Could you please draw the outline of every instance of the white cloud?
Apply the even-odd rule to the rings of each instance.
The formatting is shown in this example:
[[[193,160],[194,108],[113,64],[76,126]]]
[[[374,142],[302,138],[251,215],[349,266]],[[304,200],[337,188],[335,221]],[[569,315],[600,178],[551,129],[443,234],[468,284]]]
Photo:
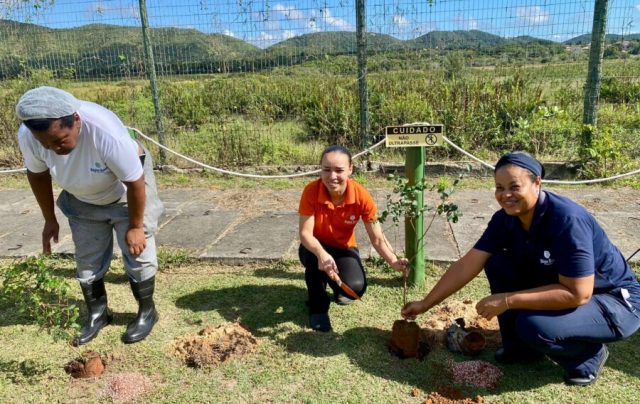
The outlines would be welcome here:
[[[282,14],[286,19],[293,20],[301,20],[305,19],[304,13],[298,9],[292,6],[286,6],[278,3],[271,9]]]
[[[221,33],[223,34],[231,37],[236,37],[235,33],[229,30],[225,30]]]
[[[455,17],[454,15],[454,20],[462,30],[474,30],[478,29],[479,25],[478,20],[472,17],[467,18],[463,15],[456,15]]]
[[[536,25],[538,24],[542,24],[548,21],[550,17],[550,14],[544,11],[541,7],[537,6],[531,6],[529,7],[517,7],[515,10],[517,17],[526,21],[527,23]]]
[[[392,17],[392,21],[393,25],[399,28],[402,28],[409,24],[409,20],[406,19],[403,15],[397,14]]]
[[[321,15],[321,19],[327,24],[336,28],[346,31],[351,31],[355,28],[345,20],[341,18],[335,17],[332,16],[330,10],[325,8],[320,10]]]
[[[90,3],[88,7],[88,13],[93,17],[97,16],[99,17],[107,15],[112,18],[115,16],[125,18],[132,18],[139,19],[140,15],[138,6],[132,4],[128,6],[123,7],[115,6],[110,6],[104,2],[100,1],[98,2]]]
[[[283,40],[289,39],[295,37],[296,35],[296,33],[294,31],[290,30],[287,30],[283,31],[281,36]]]
[[[260,33],[258,40],[262,42],[271,42],[276,40],[277,39],[278,39],[275,35],[267,33],[263,31],[263,32]]]
[[[640,11],[640,4],[637,4],[635,7],[635,8],[639,13]]]

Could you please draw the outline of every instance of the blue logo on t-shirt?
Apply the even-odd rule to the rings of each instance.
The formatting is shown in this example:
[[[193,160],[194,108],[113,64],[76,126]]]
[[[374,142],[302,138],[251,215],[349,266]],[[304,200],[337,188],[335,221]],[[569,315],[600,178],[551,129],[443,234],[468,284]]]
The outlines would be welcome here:
[[[95,162],[94,165],[96,167],[91,167],[90,170],[91,172],[98,173],[103,173],[107,171],[108,169],[108,167],[99,162]]]

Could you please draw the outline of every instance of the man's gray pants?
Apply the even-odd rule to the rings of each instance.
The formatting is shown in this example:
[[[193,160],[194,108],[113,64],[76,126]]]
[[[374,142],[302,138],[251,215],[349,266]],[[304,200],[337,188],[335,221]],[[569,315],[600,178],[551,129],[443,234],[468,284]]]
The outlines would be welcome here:
[[[82,202],[66,191],[62,191],[57,201],[57,205],[68,219],[70,226],[74,243],[77,269],[77,278],[81,284],[90,284],[95,280],[102,279],[109,268],[113,252],[113,232],[115,231],[117,241],[122,253],[125,270],[129,277],[136,283],[142,282],[155,276],[158,267],[154,234],[158,225],[158,220],[165,208],[158,197],[151,157],[147,150],[144,166],[144,171],[146,198],[144,217],[144,228],[146,240],[146,247],[140,255],[134,256],[129,253],[125,237],[129,227],[129,218],[126,192],[121,199],[108,205],[94,205]]]

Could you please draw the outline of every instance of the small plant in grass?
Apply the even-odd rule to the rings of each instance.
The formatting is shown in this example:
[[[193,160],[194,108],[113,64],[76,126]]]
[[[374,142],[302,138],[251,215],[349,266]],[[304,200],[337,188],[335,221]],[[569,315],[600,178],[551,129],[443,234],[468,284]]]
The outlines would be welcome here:
[[[0,267],[0,305],[14,308],[18,314],[33,320],[53,336],[55,340],[68,338],[80,327],[76,322],[79,315],[79,310],[70,297],[70,286],[66,279],[55,274],[54,259],[41,257],[31,257]]]
[[[158,265],[159,270],[161,271],[186,265],[196,263],[196,258],[190,255],[189,251],[187,249],[173,248],[160,248],[157,253]]]
[[[418,184],[410,185],[408,179],[390,173],[388,180],[394,182],[393,194],[386,195],[387,204],[386,209],[382,211],[380,216],[379,221],[383,223],[390,218],[393,223],[397,225],[406,218],[410,219],[414,219],[422,213],[433,211],[435,216],[444,214],[448,220],[455,223],[462,214],[459,210],[457,205],[448,200],[463,176],[462,174],[457,177],[451,185],[447,179],[443,178],[434,184],[430,184],[425,180]],[[426,204],[420,209],[415,195],[426,192],[438,192],[440,203],[435,206],[430,206]]]
[[[459,210],[457,205],[447,200],[454,191],[459,182],[463,178],[463,174],[459,175],[451,185],[446,178],[441,178],[436,184],[430,184],[424,179],[419,184],[410,185],[408,179],[391,174],[387,178],[394,183],[393,193],[388,195],[386,208],[380,214],[379,221],[383,223],[390,218],[397,227],[402,220],[409,219],[409,223],[413,224],[413,220],[420,215],[430,211],[434,212],[430,221],[423,233],[419,235],[418,243],[422,243],[425,235],[430,228],[437,215],[445,215],[447,220],[456,223],[462,214]],[[438,192],[440,203],[435,206],[429,206],[427,203],[420,207],[417,200],[417,194],[426,192]],[[405,272],[404,280],[403,295],[404,304],[406,304],[407,286],[407,273]],[[412,262],[415,257],[408,257]],[[469,166],[466,170],[470,170]]]

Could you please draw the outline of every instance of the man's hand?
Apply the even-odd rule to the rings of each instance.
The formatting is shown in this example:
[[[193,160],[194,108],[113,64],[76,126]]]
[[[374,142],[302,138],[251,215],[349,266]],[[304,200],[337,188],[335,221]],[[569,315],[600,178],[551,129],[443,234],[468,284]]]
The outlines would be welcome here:
[[[42,237],[43,255],[51,255],[51,239],[53,239],[54,243],[58,243],[59,231],[59,225],[56,219],[52,220],[46,220],[44,226],[42,233]]]
[[[126,240],[128,247],[129,253],[134,256],[138,256],[143,252],[146,247],[146,240],[145,233],[143,228],[130,228],[126,234]]]

